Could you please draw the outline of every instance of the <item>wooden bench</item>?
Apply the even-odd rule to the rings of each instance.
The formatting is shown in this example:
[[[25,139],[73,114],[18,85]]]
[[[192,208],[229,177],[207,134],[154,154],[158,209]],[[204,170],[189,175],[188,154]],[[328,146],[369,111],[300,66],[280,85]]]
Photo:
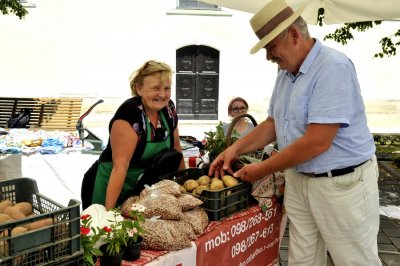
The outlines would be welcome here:
[[[72,130],[76,130],[76,125],[81,113],[82,98],[22,98],[0,97],[0,127],[6,128],[9,118],[19,113],[24,108],[31,108],[32,110],[29,125],[28,123],[28,128],[35,128],[57,130],[64,130],[68,131]]]

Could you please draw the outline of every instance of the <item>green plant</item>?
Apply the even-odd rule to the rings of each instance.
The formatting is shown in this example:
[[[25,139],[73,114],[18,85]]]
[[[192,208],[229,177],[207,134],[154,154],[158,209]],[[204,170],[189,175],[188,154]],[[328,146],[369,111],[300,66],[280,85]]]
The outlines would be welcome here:
[[[216,130],[214,131],[211,130],[207,132],[204,132],[206,136],[205,139],[203,143],[205,147],[205,148],[209,153],[210,162],[214,159],[222,152],[227,148],[226,145],[226,136],[225,136],[222,122],[220,121],[218,125],[216,126]],[[236,130],[233,130],[231,138],[232,139],[231,143],[233,143],[238,139],[239,135]]]
[[[132,204],[130,214],[130,218],[132,219],[126,219],[123,224],[126,230],[125,230],[127,234],[127,245],[136,243],[139,236],[144,233],[144,231],[142,227],[142,225],[145,220],[144,214],[145,208],[143,205],[139,204]]]
[[[122,252],[123,248],[127,246],[127,226],[128,222],[124,219],[118,209],[113,209],[113,220],[107,220],[110,222],[110,226],[103,227],[104,232],[104,237],[102,240],[105,246],[105,250],[106,254],[110,255],[114,255],[118,254]]]
[[[83,249],[83,257],[84,265],[94,265],[96,261],[95,260],[98,256],[102,255],[101,251],[97,248],[95,246],[99,240],[102,235],[104,235],[105,230],[95,227],[91,227],[92,219],[90,214],[86,214],[81,216],[80,235],[81,242],[81,246]]]
[[[20,18],[21,19],[25,17],[28,13],[28,12],[22,5],[18,0],[11,0],[3,1],[4,0],[0,1],[0,11],[1,11],[3,15],[14,14]]]
[[[111,224],[102,228],[104,232],[104,238],[102,235],[101,239],[105,246],[105,250],[106,254],[111,255],[119,254],[129,244],[137,243],[136,242],[138,238],[144,231],[142,225],[145,220],[144,214],[145,208],[142,204],[132,204],[130,214],[130,218],[125,218],[121,215],[121,211],[116,208],[112,210],[113,214],[113,219],[107,221]]]

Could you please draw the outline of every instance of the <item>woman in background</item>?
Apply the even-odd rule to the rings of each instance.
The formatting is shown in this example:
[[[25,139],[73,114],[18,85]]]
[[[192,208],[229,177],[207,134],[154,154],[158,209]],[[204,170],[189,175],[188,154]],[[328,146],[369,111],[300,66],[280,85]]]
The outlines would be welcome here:
[[[240,97],[235,97],[237,98],[232,99],[229,104],[228,107],[228,115],[232,117],[232,119],[233,119],[240,115],[247,114],[248,109],[248,105],[247,101]],[[250,121],[248,121],[246,117],[241,118],[238,122],[236,122],[233,129],[236,130],[239,135],[239,139],[240,138],[248,134],[254,127],[253,123]],[[225,137],[227,134],[228,130],[231,125],[231,123],[225,123],[223,126]]]

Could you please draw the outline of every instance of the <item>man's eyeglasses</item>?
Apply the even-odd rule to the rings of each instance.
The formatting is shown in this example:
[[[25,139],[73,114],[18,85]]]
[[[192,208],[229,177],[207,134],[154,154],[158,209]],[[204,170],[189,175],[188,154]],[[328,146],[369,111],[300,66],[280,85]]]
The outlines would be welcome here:
[[[242,106],[244,107],[236,107],[231,110],[235,113],[244,112],[248,110],[248,107]]]

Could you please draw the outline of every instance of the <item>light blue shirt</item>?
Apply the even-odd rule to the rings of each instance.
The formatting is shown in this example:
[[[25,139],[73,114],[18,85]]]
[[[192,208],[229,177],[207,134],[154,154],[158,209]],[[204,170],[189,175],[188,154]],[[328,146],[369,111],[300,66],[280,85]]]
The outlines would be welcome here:
[[[373,138],[367,125],[366,115],[355,68],[350,59],[340,52],[322,45],[317,39],[315,44],[300,67],[299,74],[295,76],[285,70],[279,71],[267,114],[274,119],[279,150],[283,149],[304,135],[308,124],[314,123],[323,124],[340,123],[341,125],[330,148],[319,156],[296,167],[296,171],[310,173],[321,173],[350,166],[359,164],[371,158],[375,152],[375,146]]]

